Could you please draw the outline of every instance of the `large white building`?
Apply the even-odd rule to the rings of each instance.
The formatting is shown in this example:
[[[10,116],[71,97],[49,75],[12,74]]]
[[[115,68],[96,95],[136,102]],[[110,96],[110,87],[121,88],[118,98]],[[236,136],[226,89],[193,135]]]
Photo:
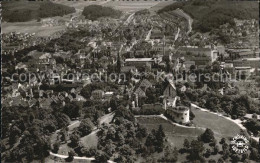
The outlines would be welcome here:
[[[171,119],[178,123],[185,124],[190,122],[189,115],[190,109],[188,107],[182,106],[179,106],[175,107],[171,107],[167,108],[166,113],[167,115],[171,117]]]

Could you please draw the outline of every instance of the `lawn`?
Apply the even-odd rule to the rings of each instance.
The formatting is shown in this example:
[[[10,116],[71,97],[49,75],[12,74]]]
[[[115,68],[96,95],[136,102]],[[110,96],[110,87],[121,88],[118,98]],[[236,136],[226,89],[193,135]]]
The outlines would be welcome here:
[[[192,108],[192,111],[195,115],[195,117],[193,121],[195,125],[199,126],[200,127],[208,128],[212,129],[215,133],[215,134],[217,133],[219,134],[215,136],[224,137],[233,137],[239,133],[240,133],[240,127],[234,123],[224,118],[214,114],[202,111],[198,109]]]
[[[164,130],[167,137],[167,139],[172,146],[179,148],[179,149],[183,147],[183,143],[185,138],[189,140],[197,139],[197,135],[198,136],[204,132],[204,130],[197,128],[186,128],[178,126],[173,125],[173,124],[166,120],[158,117],[138,117],[137,119],[139,123],[148,129],[148,133],[149,132],[153,129],[158,129],[159,125],[161,124]]]
[[[96,132],[94,132],[90,134],[81,138],[80,137],[80,141],[83,145],[85,147],[89,148],[93,147],[97,147],[98,142],[98,138],[96,134],[98,133]]]
[[[160,124],[162,125],[166,135],[168,143],[174,147],[178,147],[176,148],[179,149],[183,148],[184,139],[189,139],[187,140],[191,141],[195,139],[205,131],[203,129],[195,128],[186,128],[174,125],[168,121],[159,117],[138,117],[137,119],[139,123],[147,128],[149,133],[152,129],[157,129]],[[186,156],[187,158],[187,153],[180,154],[179,152],[178,158],[178,162],[182,162],[187,161]],[[195,119],[199,117],[199,115],[207,116],[209,121],[212,119],[212,116],[206,115],[197,111],[194,111],[196,115]],[[206,158],[207,161],[211,159],[217,160],[222,156],[219,154],[215,155],[212,155],[208,158]],[[220,141],[222,135],[216,135],[215,133],[215,137],[220,148],[221,150],[221,146],[218,142]],[[211,149],[212,147],[205,143],[204,146],[205,149]],[[205,128],[208,123],[205,119]],[[231,126],[235,128],[237,127],[235,126]],[[204,120],[200,121],[203,122],[203,121]],[[204,126],[199,126],[202,127]]]

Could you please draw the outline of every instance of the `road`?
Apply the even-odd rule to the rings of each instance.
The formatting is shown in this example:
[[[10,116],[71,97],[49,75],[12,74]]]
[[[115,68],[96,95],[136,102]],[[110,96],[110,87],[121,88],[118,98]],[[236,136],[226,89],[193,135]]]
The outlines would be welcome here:
[[[124,25],[128,25],[133,19],[133,17],[135,14],[136,13],[132,13],[127,19],[124,23]]]
[[[183,14],[181,15],[185,15],[183,16],[188,20],[189,30],[187,32],[188,35],[192,30],[192,27],[193,19],[186,13],[181,9],[177,8],[179,9],[175,9]]]
[[[174,42],[175,41],[178,39],[180,31],[180,28],[178,26],[178,31],[175,37],[175,38]]]
[[[150,39],[151,33],[153,29],[153,26],[150,31],[148,33],[146,37],[145,41],[149,41]]]

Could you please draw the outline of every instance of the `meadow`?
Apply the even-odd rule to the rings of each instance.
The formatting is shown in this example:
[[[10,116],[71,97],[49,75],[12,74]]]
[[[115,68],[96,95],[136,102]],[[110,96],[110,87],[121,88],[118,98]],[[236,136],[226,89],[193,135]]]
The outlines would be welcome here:
[[[147,9],[152,7],[160,3],[159,1],[110,1],[104,4],[103,5],[103,6],[112,7],[118,10],[120,10],[126,12],[135,12],[143,9]]]
[[[35,35],[41,37],[45,37],[50,36],[56,32],[61,31],[66,29],[66,26],[64,25],[60,26],[44,27],[42,26],[40,22],[32,21],[28,21],[30,22],[17,22],[13,23],[7,22],[3,22],[1,26],[2,30],[2,33],[16,32],[25,33],[35,33]]]
[[[195,126],[199,126],[205,128],[209,128],[215,132],[216,136],[221,137],[233,137],[239,133],[240,133],[240,127],[236,124],[224,118],[214,114],[202,111],[198,109],[192,108],[192,111],[195,115],[195,119],[194,117],[193,123],[197,125]]]
[[[139,123],[148,129],[148,133],[149,132],[153,129],[158,129],[159,125],[161,124],[167,137],[168,142],[174,147],[180,148],[184,147],[183,146],[184,139],[193,140],[193,139],[197,139],[198,136],[204,132],[204,130],[203,129],[195,128],[187,128],[174,125],[168,121],[159,117],[138,117],[137,119]]]

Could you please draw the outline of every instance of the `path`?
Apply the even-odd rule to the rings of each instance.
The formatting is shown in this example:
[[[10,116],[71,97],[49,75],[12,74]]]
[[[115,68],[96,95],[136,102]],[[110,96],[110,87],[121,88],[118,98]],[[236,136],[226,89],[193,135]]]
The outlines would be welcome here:
[[[134,15],[136,14],[134,13],[132,13],[127,19],[124,23],[124,25],[128,25],[132,20]]]
[[[181,12],[182,16],[183,16],[188,20],[189,30],[187,32],[188,35],[192,30],[192,27],[193,19],[181,9],[177,8],[179,9],[176,9],[177,12]]]
[[[223,115],[223,114],[212,112],[206,109],[200,107],[192,103],[191,102],[191,107],[193,107],[201,110],[202,111],[217,115],[218,116],[222,117],[234,123],[239,126],[242,130],[248,130],[242,125],[242,121],[239,119],[234,120],[230,118]],[[259,137],[250,136],[250,137],[258,142],[259,142]]]
[[[162,114],[160,115],[137,115],[135,116],[136,118],[141,117],[148,118],[155,117],[159,118],[157,117],[164,119],[168,121],[172,124],[176,126],[182,127],[185,128],[194,128],[192,129],[197,128],[204,129],[205,131],[205,128],[198,127],[188,126],[183,125],[173,122],[166,117]]]
[[[153,26],[150,31],[148,33],[146,37],[145,41],[149,41],[150,39],[151,33],[153,29]]]
[[[95,160],[95,158],[93,157],[82,157],[74,156],[74,159],[83,160]],[[68,158],[68,155],[66,155],[56,154],[50,151],[50,155],[65,159]]]
[[[175,40],[173,41],[176,41],[178,39],[180,31],[180,28],[178,26],[178,30],[176,35],[175,36]]]
[[[189,129],[200,129],[205,131],[206,129],[207,128],[196,126],[197,125],[193,126],[188,126],[182,125],[178,123],[176,123],[166,117],[162,114],[160,115],[136,115],[135,118],[139,118],[137,117],[143,118],[141,117],[146,118],[151,118],[153,117],[160,118],[164,119],[173,125],[176,126]],[[215,135],[223,136],[222,135],[222,134],[218,132],[214,131],[213,131]],[[177,136],[183,136],[181,135],[174,135]]]

